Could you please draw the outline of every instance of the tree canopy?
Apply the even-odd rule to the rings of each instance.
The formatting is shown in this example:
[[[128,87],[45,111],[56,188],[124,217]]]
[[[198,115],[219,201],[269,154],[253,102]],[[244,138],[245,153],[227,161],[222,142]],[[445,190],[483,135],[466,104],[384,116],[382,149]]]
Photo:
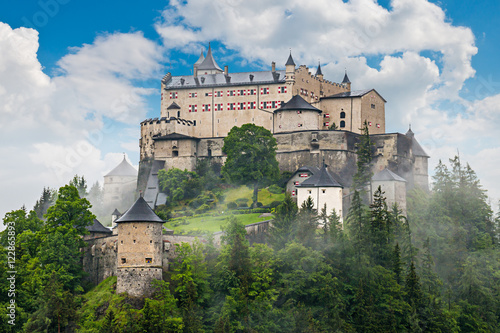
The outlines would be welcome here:
[[[227,154],[227,158],[222,170],[223,175],[230,181],[235,184],[253,185],[254,189],[254,195],[253,200],[255,205],[257,201],[258,187],[268,183],[275,179],[279,176],[279,170],[276,155],[277,144],[275,139],[270,131],[254,124],[246,124],[239,127],[234,126],[224,139],[223,153]]]

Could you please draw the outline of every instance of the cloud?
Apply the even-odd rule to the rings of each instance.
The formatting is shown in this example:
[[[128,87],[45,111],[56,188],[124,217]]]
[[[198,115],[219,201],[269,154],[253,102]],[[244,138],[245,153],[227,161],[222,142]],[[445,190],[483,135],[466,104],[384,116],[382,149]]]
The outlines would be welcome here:
[[[161,77],[159,70],[163,51],[159,45],[145,38],[140,32],[107,34],[98,36],[93,43],[74,48],[57,63],[56,73],[52,77],[44,73],[37,57],[38,43],[38,31],[25,28],[13,29],[5,23],[0,23],[0,135],[2,142],[0,154],[5,157],[0,175],[0,182],[9,190],[2,193],[1,217],[8,210],[17,209],[25,203],[30,209],[45,185],[56,188],[68,182],[75,174],[84,175],[90,183],[101,180],[104,173],[116,165],[107,164],[105,153],[117,138],[127,143],[137,139],[137,131],[126,130],[131,125],[135,126],[145,117],[148,110],[147,95],[159,93],[155,90],[142,87],[141,82],[153,78]],[[129,143],[123,148],[133,148]]]

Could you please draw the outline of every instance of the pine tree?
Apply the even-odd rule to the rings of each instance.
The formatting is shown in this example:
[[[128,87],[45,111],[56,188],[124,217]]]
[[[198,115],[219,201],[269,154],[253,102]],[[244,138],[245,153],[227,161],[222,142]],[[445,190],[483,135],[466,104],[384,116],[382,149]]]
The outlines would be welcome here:
[[[391,223],[384,194],[380,186],[374,194],[373,204],[370,205],[371,211],[371,218],[369,238],[372,248],[372,253],[375,263],[379,264],[387,268],[390,266],[390,262],[392,243],[394,237]]]
[[[277,251],[285,247],[285,245],[295,237],[297,226],[296,227],[298,209],[297,205],[288,191],[282,204],[276,207],[273,220],[269,229],[269,241],[273,248]]]
[[[392,263],[392,269],[395,274],[397,284],[401,284],[402,282],[402,270],[403,264],[401,260],[401,251],[398,243],[396,243],[393,254]]]
[[[423,296],[421,291],[420,280],[418,274],[417,276],[415,265],[413,260],[410,265],[408,273],[406,277],[405,284],[406,300],[414,309],[418,309],[421,305],[423,300]]]
[[[302,204],[298,216],[298,220],[297,241],[304,245],[308,247],[315,248],[316,242],[316,232],[318,225],[318,218],[317,211],[314,207],[313,199],[309,196]]]
[[[366,187],[370,182],[373,175],[371,171],[372,151],[372,143],[369,135],[368,122],[365,120],[361,129],[361,136],[359,137],[359,141],[356,145],[357,151],[356,150],[357,158],[357,171],[353,178],[353,188],[358,191],[364,194],[366,191]]]

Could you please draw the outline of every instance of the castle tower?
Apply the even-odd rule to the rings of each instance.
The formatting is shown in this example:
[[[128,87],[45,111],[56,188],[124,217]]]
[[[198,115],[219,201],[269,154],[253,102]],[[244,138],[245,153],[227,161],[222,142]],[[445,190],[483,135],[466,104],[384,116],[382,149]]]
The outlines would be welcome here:
[[[319,118],[321,111],[310,104],[299,95],[295,95],[283,106],[275,110],[274,111],[274,133],[288,132],[300,130],[319,130]]]
[[[164,222],[153,211],[142,197],[141,196],[123,216],[116,220],[118,232],[117,269],[117,293],[127,292],[131,296],[138,297],[151,296],[151,284],[152,280],[162,280],[162,226]]]
[[[107,212],[111,211],[111,209],[116,208],[123,211],[133,203],[136,188],[137,184],[138,172],[126,159],[124,154],[122,162],[112,170],[104,176],[103,197],[104,206]]]
[[[343,84],[347,87],[350,92],[351,89],[351,83],[348,77],[347,72],[348,71],[345,71],[345,75],[343,79],[342,84]]]
[[[295,66],[296,66],[292,57],[292,56],[290,51],[290,54],[285,65],[286,69],[285,78],[286,76],[286,83],[292,85],[295,81]]]
[[[323,78],[323,74],[322,72],[320,63],[318,63],[318,67],[315,75],[320,81],[323,81],[324,77]]]
[[[406,216],[406,185],[407,181],[393,172],[386,168],[381,171],[375,174],[372,178],[372,185],[371,187],[372,195],[372,199],[379,186],[385,192],[386,202],[389,209],[391,209],[394,204],[397,204],[399,209],[401,209]]]
[[[203,53],[203,51],[202,50],[199,58],[195,63],[193,66],[193,76],[196,77],[197,77],[197,74],[198,66],[204,61],[205,57]]]
[[[197,66],[197,74],[216,74],[223,73],[223,71],[217,64],[214,58],[213,59],[210,43],[209,44],[209,45],[205,59]]]
[[[426,191],[430,190],[429,189],[428,182],[428,160],[430,157],[421,146],[416,139],[410,125],[409,129],[405,135],[411,140],[411,149],[414,161],[413,174],[413,178],[410,183],[410,187],[419,187]]]

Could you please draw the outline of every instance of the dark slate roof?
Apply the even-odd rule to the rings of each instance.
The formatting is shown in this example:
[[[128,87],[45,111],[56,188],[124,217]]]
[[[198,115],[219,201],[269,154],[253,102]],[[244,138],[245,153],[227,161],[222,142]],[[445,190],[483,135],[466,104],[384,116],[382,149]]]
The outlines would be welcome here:
[[[199,140],[199,138],[194,137],[181,134],[177,133],[172,133],[167,135],[158,137],[153,137],[153,140],[177,140],[188,139],[192,139]]]
[[[153,211],[143,197],[139,197],[135,203],[132,206],[125,214],[115,221],[116,223],[127,222],[154,222],[163,223],[164,221],[159,217]]]
[[[290,54],[285,65],[286,66],[291,65],[295,66],[295,64],[291,54],[291,51]]]
[[[138,175],[138,171],[126,160],[125,155],[121,163],[107,174],[104,176],[136,176]]]
[[[346,70],[345,75],[343,79],[342,83],[351,83],[348,77],[347,72]]]
[[[222,70],[217,64],[214,58],[213,59],[210,43],[209,46],[206,57],[205,58],[198,66],[198,70],[217,70],[222,71]]]
[[[278,70],[274,72],[270,71],[243,72],[237,73],[229,73],[228,77],[230,77],[230,82],[227,82],[226,76],[224,73],[212,74],[198,74],[195,81],[194,75],[174,76],[164,83],[166,90],[181,89],[191,89],[196,88],[237,86],[242,85],[254,84],[256,85],[281,83],[285,83],[285,70]],[[253,78],[251,82],[250,78],[251,74]],[[181,79],[184,82],[182,85]]]
[[[199,58],[195,63],[194,66],[196,67],[200,65],[202,63],[205,58],[204,53],[203,55],[203,51],[202,50]]]
[[[105,227],[96,219],[94,219],[93,224],[89,226],[86,227],[87,230],[92,233],[111,233],[113,232],[109,229]]]
[[[172,103],[171,105],[167,107],[167,110],[174,109],[181,109],[181,108],[177,103],[173,102]]]
[[[366,89],[364,90],[359,90],[341,93],[325,97],[322,97],[322,99],[339,98],[359,97],[361,97],[373,91],[375,92],[382,98],[384,102],[388,102],[374,89]]]
[[[308,171],[312,173],[312,174],[316,173],[321,170],[317,167],[313,166],[303,166],[299,168],[295,173],[300,172]]]
[[[274,112],[283,111],[315,111],[321,113],[322,111],[316,108],[303,99],[300,95],[295,95],[283,106],[275,110],[274,111]]]
[[[115,209],[111,215],[113,215],[120,216],[121,214],[116,208]]]
[[[379,172],[372,177],[373,182],[374,181],[395,181],[406,182],[406,180],[393,172],[386,168],[385,169]]]
[[[317,76],[319,75],[323,75],[323,73],[322,73],[320,64],[318,64],[318,67],[315,75]]]
[[[320,170],[319,172],[315,173],[309,178],[297,186],[300,187],[340,187],[344,187],[334,179],[330,174],[326,168],[326,166],[323,166]]]

